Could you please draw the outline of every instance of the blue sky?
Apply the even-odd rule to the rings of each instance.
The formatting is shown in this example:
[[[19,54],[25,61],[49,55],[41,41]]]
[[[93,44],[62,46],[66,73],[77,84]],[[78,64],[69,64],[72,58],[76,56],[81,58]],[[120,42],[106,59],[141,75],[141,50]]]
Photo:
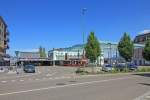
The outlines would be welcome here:
[[[130,33],[131,37],[133,38],[141,31],[150,29],[150,0],[0,0],[0,15],[4,17],[5,20],[8,25],[8,28],[10,32],[10,48],[9,52],[12,54],[15,50],[36,49],[41,45],[48,50],[52,48],[65,47],[72,46],[70,45],[78,44],[82,43],[82,39],[81,10],[83,8],[87,8],[87,11],[84,17],[85,28],[84,28],[87,37],[90,31],[94,31],[99,40],[114,41],[118,41],[122,35],[122,33],[126,32]]]

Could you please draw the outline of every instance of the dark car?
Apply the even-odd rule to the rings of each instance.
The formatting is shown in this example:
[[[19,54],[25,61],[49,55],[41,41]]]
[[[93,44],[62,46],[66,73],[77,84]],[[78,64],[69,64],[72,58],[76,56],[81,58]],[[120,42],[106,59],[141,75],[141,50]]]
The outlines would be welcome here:
[[[131,70],[137,70],[138,68],[138,66],[134,64],[131,63],[127,65],[128,69]]]
[[[128,64],[122,63],[124,64],[118,64],[116,65],[116,69],[117,69],[121,71],[122,71],[126,68],[128,68],[130,70],[137,70],[138,69],[137,65],[136,65],[132,63],[126,63]]]
[[[122,71],[124,70],[126,66],[125,63],[121,63],[116,65],[116,69]]]
[[[24,68],[24,72],[29,73],[35,73],[35,66],[33,65],[25,65]]]

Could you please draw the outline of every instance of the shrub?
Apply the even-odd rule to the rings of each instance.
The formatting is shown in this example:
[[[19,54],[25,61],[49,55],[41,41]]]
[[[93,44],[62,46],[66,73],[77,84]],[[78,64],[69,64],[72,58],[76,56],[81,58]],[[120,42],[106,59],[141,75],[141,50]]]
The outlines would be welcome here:
[[[139,67],[138,72],[150,72],[150,67],[143,67],[141,68],[140,69]]]

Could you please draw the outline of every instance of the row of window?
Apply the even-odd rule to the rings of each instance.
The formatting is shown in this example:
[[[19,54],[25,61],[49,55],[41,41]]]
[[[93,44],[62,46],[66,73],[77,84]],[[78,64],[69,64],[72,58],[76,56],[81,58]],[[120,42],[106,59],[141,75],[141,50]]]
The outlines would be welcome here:
[[[3,30],[4,27],[4,24],[0,21],[0,28],[1,26]]]
[[[136,37],[135,41],[134,42],[136,43],[141,42],[145,42],[149,37],[150,39],[150,34],[147,34],[147,35]]]

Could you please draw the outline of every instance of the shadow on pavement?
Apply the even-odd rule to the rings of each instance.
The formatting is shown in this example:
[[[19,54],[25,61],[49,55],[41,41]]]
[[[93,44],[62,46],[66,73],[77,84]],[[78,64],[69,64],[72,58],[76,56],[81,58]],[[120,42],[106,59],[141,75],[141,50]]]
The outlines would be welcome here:
[[[134,74],[132,75],[137,75],[145,77],[150,77],[150,73],[140,73],[138,74]]]
[[[143,85],[150,86],[150,84],[148,83],[137,83]]]

